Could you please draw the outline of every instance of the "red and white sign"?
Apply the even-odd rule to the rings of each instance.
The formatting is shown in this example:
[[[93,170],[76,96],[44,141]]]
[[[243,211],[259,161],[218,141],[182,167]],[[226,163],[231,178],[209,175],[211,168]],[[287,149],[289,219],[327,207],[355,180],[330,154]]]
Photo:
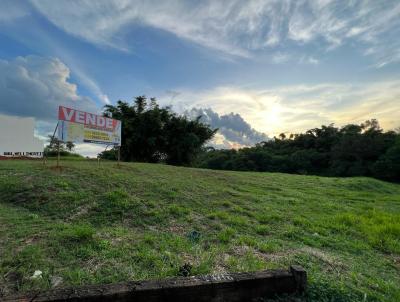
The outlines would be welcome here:
[[[93,126],[100,129],[102,128],[108,130],[114,130],[117,125],[120,121],[99,115],[93,114],[78,110],[69,108],[63,106],[59,106],[58,120],[61,120],[76,123],[85,124],[83,125]]]
[[[121,144],[121,121],[99,115],[86,112],[61,106],[59,106],[58,118],[60,122],[59,125],[59,139],[63,141],[84,142],[88,142],[119,145]]]

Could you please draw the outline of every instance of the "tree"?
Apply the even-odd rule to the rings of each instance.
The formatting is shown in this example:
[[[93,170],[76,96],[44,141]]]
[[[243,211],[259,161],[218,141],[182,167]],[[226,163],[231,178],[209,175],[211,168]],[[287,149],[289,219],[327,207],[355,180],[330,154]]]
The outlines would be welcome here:
[[[60,155],[65,156],[81,156],[79,155],[71,152],[75,149],[75,144],[72,142],[66,142],[66,143],[60,140],[55,136],[53,138],[53,135],[48,135],[48,145],[45,147],[44,152],[46,156],[56,156],[60,151]]]
[[[53,135],[48,135],[48,143],[49,143],[45,148],[45,152],[52,152],[65,151],[65,144],[55,136],[53,138]]]
[[[388,180],[393,180],[400,181],[400,137],[398,137],[396,143],[386,151],[386,153],[381,156],[378,160],[373,166],[374,177],[382,178]]]
[[[204,145],[208,140],[212,138],[216,131],[209,128],[209,126],[200,122],[200,117],[194,120],[190,120],[171,111],[169,107],[160,108],[155,98],[151,98],[149,104],[145,96],[139,96],[134,99],[132,106],[123,101],[118,101],[116,105],[106,105],[104,111],[104,115],[117,119],[122,121],[122,135],[121,158],[125,161],[157,162],[164,161],[167,163],[177,165],[188,165],[193,161]]]
[[[105,150],[98,154],[98,158],[104,159],[107,160],[117,160],[118,156],[117,152],[119,151],[115,148],[113,148],[109,150]]]
[[[74,150],[75,146],[76,145],[72,142],[66,142],[65,145],[66,149],[70,152],[72,152]]]
[[[200,117],[194,120],[190,120],[185,117],[175,115],[171,115],[169,120],[165,123],[164,130],[164,146],[163,150],[166,155],[165,159],[167,163],[177,165],[181,164],[188,165],[193,161],[201,149],[205,142],[209,140],[213,136],[215,132],[208,127],[200,123]]]

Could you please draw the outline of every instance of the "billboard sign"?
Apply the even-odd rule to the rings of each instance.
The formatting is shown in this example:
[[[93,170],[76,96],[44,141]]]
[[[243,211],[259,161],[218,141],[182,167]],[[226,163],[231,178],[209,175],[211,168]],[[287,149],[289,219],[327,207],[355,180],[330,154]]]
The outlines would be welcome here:
[[[121,146],[121,135],[122,121],[117,120],[99,115],[93,114],[78,110],[69,108],[63,106],[59,106],[58,118],[59,120],[58,139],[64,142],[93,143]]]

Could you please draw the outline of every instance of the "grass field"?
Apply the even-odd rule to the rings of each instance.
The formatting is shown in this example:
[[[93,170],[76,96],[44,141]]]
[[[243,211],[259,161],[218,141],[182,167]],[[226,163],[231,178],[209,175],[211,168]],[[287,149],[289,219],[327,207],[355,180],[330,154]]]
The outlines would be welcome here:
[[[51,170],[52,162],[46,167],[36,161],[1,161],[0,167],[0,296],[17,292],[50,288],[55,279],[62,280],[61,286],[114,282],[173,276],[182,273],[181,267],[188,262],[192,267],[190,274],[260,270],[270,268],[286,268],[291,264],[301,264],[309,273],[309,288],[302,301],[400,301],[400,185],[388,183],[368,178],[330,178],[269,173],[231,172],[185,168],[154,164],[125,163],[119,168],[111,162],[98,163],[85,161],[63,161],[63,171]],[[35,269],[43,271],[42,278],[31,279]]]

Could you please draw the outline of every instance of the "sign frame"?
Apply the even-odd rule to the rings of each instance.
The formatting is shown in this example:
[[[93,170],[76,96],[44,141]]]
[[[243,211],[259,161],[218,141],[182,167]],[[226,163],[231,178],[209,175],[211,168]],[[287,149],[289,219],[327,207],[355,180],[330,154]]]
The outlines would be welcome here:
[[[58,129],[58,139],[63,142],[67,142],[70,141],[78,143],[90,143],[108,145],[112,145],[116,147],[120,147],[122,142],[122,121],[114,119],[104,116],[83,111],[59,105],[58,118],[59,122]]]

